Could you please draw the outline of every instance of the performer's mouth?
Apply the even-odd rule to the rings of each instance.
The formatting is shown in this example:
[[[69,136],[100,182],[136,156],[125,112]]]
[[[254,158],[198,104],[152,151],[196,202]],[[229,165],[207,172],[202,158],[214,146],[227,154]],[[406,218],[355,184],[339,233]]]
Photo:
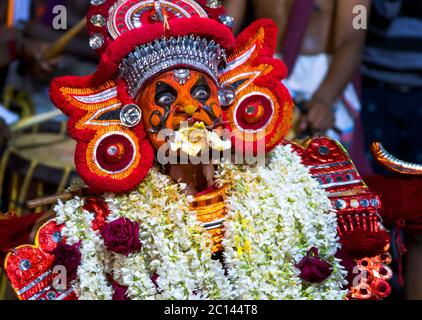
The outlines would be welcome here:
[[[171,150],[175,152],[180,150],[190,156],[198,156],[202,150],[209,148],[219,151],[227,150],[231,148],[231,140],[225,140],[216,132],[208,128],[205,123],[196,119],[189,118],[190,121],[180,122],[180,128],[175,131],[172,141],[169,141]]]
[[[194,118],[190,117],[190,118],[185,119],[178,122],[173,126],[173,130],[176,131],[183,127],[192,127],[197,123],[202,123],[205,121]]]

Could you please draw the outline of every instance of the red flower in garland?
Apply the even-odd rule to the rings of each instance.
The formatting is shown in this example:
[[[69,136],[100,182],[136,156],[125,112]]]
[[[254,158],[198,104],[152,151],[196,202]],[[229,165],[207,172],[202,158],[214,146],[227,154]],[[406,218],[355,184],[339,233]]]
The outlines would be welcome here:
[[[126,256],[133,252],[137,252],[142,249],[142,244],[139,239],[139,227],[138,223],[137,223],[125,218],[121,218],[103,226],[101,233],[104,240],[104,243],[108,250],[121,254],[126,255]]]
[[[77,270],[80,264],[81,260],[81,254],[79,250],[79,245],[68,245],[63,243],[59,243],[57,247],[54,249],[53,253],[55,257],[54,264],[56,266],[65,266],[67,274],[67,279],[68,283],[77,278]]]
[[[158,282],[159,276],[156,272],[152,274],[151,278],[150,278],[155,287],[158,288]]]
[[[319,257],[318,249],[315,246],[308,251],[306,256],[295,266],[300,269],[301,272],[300,277],[305,281],[311,283],[319,283],[327,279],[332,273],[332,265],[327,262],[323,260]]]
[[[121,301],[123,301],[130,300],[130,299],[127,295],[128,286],[123,286],[116,282],[117,281],[112,281],[112,287],[114,291],[113,295],[112,300]]]

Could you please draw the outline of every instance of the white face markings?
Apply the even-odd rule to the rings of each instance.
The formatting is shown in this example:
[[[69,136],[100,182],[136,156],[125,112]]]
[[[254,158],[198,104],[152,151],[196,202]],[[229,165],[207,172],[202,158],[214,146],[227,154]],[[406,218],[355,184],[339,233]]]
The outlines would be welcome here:
[[[181,85],[183,85],[187,83],[187,82],[190,78],[190,70],[188,69],[176,69],[173,71],[174,77],[174,79]]]

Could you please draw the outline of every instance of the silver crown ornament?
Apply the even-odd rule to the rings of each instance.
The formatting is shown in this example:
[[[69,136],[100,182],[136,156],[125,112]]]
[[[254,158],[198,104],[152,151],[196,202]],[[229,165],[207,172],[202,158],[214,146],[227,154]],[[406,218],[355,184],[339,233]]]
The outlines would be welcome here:
[[[181,68],[191,68],[205,73],[209,76],[218,84],[218,80],[219,68],[225,66],[226,62],[226,55],[224,49],[214,42],[203,38],[191,35],[178,37],[164,38],[155,41],[151,43],[136,47],[122,62],[119,67],[121,77],[126,80],[128,91],[132,98],[136,98],[139,91],[145,82],[158,74],[176,67]]]

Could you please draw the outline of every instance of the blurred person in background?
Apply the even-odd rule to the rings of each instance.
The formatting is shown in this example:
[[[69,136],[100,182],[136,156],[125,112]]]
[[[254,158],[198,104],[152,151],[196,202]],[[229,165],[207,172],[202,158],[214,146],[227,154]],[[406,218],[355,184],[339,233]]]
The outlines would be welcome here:
[[[365,129],[366,151],[373,141],[379,141],[395,156],[403,160],[414,163],[422,163],[422,4],[421,0],[372,0],[371,17],[369,23],[368,35],[363,60],[363,106],[362,117]],[[419,222],[417,202],[408,201],[407,206],[412,208],[415,212],[412,216],[406,217],[405,223],[397,220],[397,227],[392,228],[392,234],[393,238],[405,236],[407,249],[406,270],[406,289],[401,289],[396,283],[396,290],[410,299],[422,299],[422,278],[419,273],[422,268],[422,236],[417,231],[410,231]],[[395,255],[403,256],[406,252],[399,246],[393,246]],[[374,170],[379,173],[386,174],[379,166],[374,165]],[[416,189],[412,191],[414,199],[421,199]],[[399,183],[397,185],[397,194],[405,192]]]
[[[3,89],[8,72],[10,64],[15,61],[22,61],[28,66],[27,71],[30,74],[44,74],[52,71],[54,62],[43,59],[43,55],[46,44],[25,38],[22,30],[18,26],[11,23],[8,18],[8,2],[3,0],[0,4],[0,92]],[[0,153],[4,148],[11,135],[8,125],[18,120],[19,116],[13,112],[7,109],[0,103]],[[21,11],[16,19],[24,18],[29,18],[29,9],[27,13]]]
[[[326,134],[341,141],[349,150],[358,166],[362,168],[363,150],[356,148],[363,147],[363,137],[360,145],[352,148],[352,142],[357,143],[354,130],[359,118],[361,106],[358,91],[353,83],[361,62],[361,54],[365,40],[366,30],[353,28],[353,20],[357,17],[353,10],[355,6],[362,5],[368,8],[370,0],[351,0],[347,1],[333,0],[273,0],[259,1],[227,0],[227,6],[233,16],[238,19],[249,17],[246,5],[249,5],[256,18],[272,18],[278,25],[280,31],[278,43],[279,54],[290,70],[289,75],[285,82],[291,93],[298,107],[298,119],[295,132],[299,138],[319,134]],[[242,24],[241,19],[235,26],[236,31],[241,29]]]
[[[67,118],[54,108],[49,96],[50,79],[62,75],[83,75],[94,71],[97,57],[89,45],[87,31],[83,32],[89,1],[83,0],[0,0],[0,154],[2,163],[0,177],[0,211],[4,212],[18,207],[23,212],[25,200],[56,192],[73,168],[73,144],[68,142],[64,132]],[[51,170],[42,181],[36,180],[39,168]],[[8,145],[12,146],[8,150],[13,150],[13,157],[11,152],[2,153]],[[28,180],[30,184],[23,182]]]
[[[58,58],[49,58],[49,52],[56,41],[70,29],[86,17],[89,1],[85,0],[0,0],[0,156],[11,138],[10,125],[14,124],[21,119],[55,110],[52,104],[48,93],[51,79],[61,75],[81,75],[88,74],[94,71],[97,57],[89,46],[87,32],[82,32],[68,44]],[[23,166],[8,167],[14,158],[8,158],[7,154],[0,159],[7,165],[5,177],[0,177],[2,193],[0,195],[0,219],[7,219],[15,214],[12,209],[8,215],[1,215],[9,211],[11,203],[16,204],[11,197],[12,193],[21,194],[22,178],[31,177],[28,187],[27,198],[39,197],[40,189],[47,194],[53,189],[55,193],[58,185],[54,181],[60,177],[56,171],[48,171],[51,177],[47,176],[43,181],[35,180],[32,173]],[[57,14],[52,10],[58,5],[63,5],[66,11],[64,16],[68,22],[65,29],[56,30],[53,26],[53,21]],[[34,159],[45,169],[51,167],[38,158],[36,147],[40,141],[33,139],[34,146],[30,160]],[[63,127],[61,122],[67,119],[63,116],[55,119],[54,123],[47,123],[49,130],[55,132]],[[19,220],[18,228],[35,222],[32,215]],[[0,277],[0,298],[5,295],[10,298],[16,296],[4,288]],[[43,141],[42,147],[55,147],[54,136],[50,135],[53,142],[48,145],[50,140]],[[15,186],[9,181],[12,173],[20,177]],[[60,166],[65,166],[61,162],[65,156],[66,152],[54,161]],[[51,158],[55,158],[54,153],[47,152]],[[34,217],[42,221],[43,217],[38,215]],[[27,131],[18,136],[25,136]],[[16,142],[14,135],[12,143]]]
[[[15,0],[14,4],[15,12],[15,19],[12,26],[2,24],[3,28],[7,29],[9,33],[13,33],[17,36],[12,37],[12,49],[16,49],[18,53],[22,51],[25,55],[16,54],[3,69],[4,77],[3,102],[7,108],[17,112],[22,117],[27,117],[36,114],[41,114],[54,109],[49,99],[48,87],[52,78],[65,74],[81,75],[93,70],[97,58],[88,45],[88,37],[85,31],[72,40],[58,59],[47,59],[45,53],[49,50],[56,40],[85,17],[89,3],[83,0]],[[59,4],[65,8],[63,15],[66,20],[65,28],[56,30],[53,25],[53,21],[57,14],[53,10]],[[5,0],[1,4],[2,10],[7,12],[10,2]]]
[[[363,111],[362,116],[365,129],[366,144],[368,149],[371,142],[376,141],[382,142],[386,149],[400,159],[415,163],[422,163],[422,131],[421,127],[422,119],[422,0],[373,0],[371,15],[366,46],[364,51],[363,66],[364,83],[363,92]]]

